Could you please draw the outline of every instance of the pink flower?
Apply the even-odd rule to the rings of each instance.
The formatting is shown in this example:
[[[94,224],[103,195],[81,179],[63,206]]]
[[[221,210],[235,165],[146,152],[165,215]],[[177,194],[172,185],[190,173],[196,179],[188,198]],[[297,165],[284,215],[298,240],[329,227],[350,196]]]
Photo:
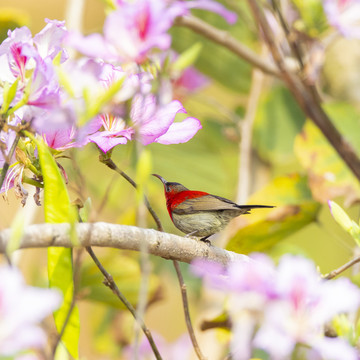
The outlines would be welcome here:
[[[62,48],[61,43],[67,32],[62,22],[47,20],[48,24],[44,29],[33,38],[29,29],[24,27],[8,32],[8,38],[4,40],[0,47],[0,80],[12,84],[18,78],[17,94],[13,102],[14,103],[20,100],[26,87],[30,83],[28,104],[47,108],[59,103],[59,87],[53,66],[52,61],[60,51],[62,54],[62,61],[66,60],[66,54]]]
[[[185,6],[189,9],[194,9],[192,8],[202,9],[214,12],[221,16],[230,24],[234,24],[237,20],[237,15],[233,12],[226,9],[222,4],[212,0],[194,0],[192,1],[183,1],[183,3],[187,5]]]
[[[104,37],[98,34],[93,34],[84,38],[78,34],[72,34],[67,38],[67,43],[86,55],[93,57],[99,57],[106,60],[134,61],[141,64],[147,57],[150,50],[155,48],[165,50],[169,48],[171,43],[171,37],[167,32],[171,26],[175,18],[188,12],[183,4],[176,3],[168,5],[166,1],[154,0],[136,0],[131,2],[118,1],[118,9],[111,13],[106,19],[104,26]]]
[[[360,0],[323,0],[323,6],[329,22],[331,25],[338,29],[341,34],[345,36],[350,37],[360,38]]]
[[[21,351],[44,346],[46,342],[46,338],[45,334],[38,324],[61,304],[61,296],[57,291],[46,289],[37,288],[25,285],[21,273],[16,269],[3,266],[0,270],[0,356],[12,356]]]
[[[126,121],[121,117],[107,114],[98,116],[96,122],[99,128],[99,131],[89,136],[89,140],[96,143],[105,153],[118,144],[125,144],[130,140],[139,140],[144,146],[156,142],[163,144],[176,144],[189,141],[197,132],[202,127],[198,119],[189,117],[180,122],[174,122],[176,114],[180,112],[186,112],[180,102],[175,100],[165,105],[157,105],[156,98],[154,94],[143,95],[137,94],[133,99],[130,114],[131,125],[127,125]]]
[[[101,58],[107,61],[112,61],[116,60],[125,61],[133,61],[140,64],[146,60],[153,49],[166,50],[170,48],[171,42],[171,36],[167,33],[174,21],[176,17],[188,14],[190,9],[197,8],[212,11],[222,16],[230,23],[234,23],[237,18],[236,14],[228,10],[221,4],[211,0],[184,1],[178,0],[173,1],[161,0],[143,0],[127,1],[117,0],[118,9],[108,15],[105,22],[103,31],[104,35],[94,34],[84,37],[78,33],[71,33],[66,40],[67,44],[75,48],[82,53],[90,57],[97,58]]]
[[[269,257],[256,255],[252,261],[233,262],[225,269],[197,260],[193,266],[194,271],[205,279],[208,286],[222,289],[228,296],[228,310],[233,326],[233,336],[231,342],[231,352],[234,358],[241,360],[246,360],[250,358],[254,349],[264,349],[272,359],[283,360],[290,358],[296,346],[303,346],[304,352],[311,352],[321,359],[339,360],[344,359],[354,360],[358,358],[355,350],[343,339],[327,339],[324,335],[324,327],[336,314],[356,312],[360,304],[360,290],[347,279],[340,279],[329,281],[322,280],[319,275],[314,264],[309,260],[294,256],[286,255],[282,257],[276,269]],[[342,354],[347,354],[345,358]]]
[[[180,91],[180,93],[192,93],[197,91],[201,89],[209,84],[209,79],[195,68],[191,66],[185,69],[181,75],[175,80],[174,85],[175,91]]]
[[[98,128],[102,131],[98,131],[88,137],[89,141],[97,144],[103,151],[105,153],[117,145],[122,144],[126,144],[128,140],[132,139],[134,132],[132,128],[126,126],[126,122],[120,117],[108,114],[104,114],[98,116],[93,123],[98,124]]]
[[[130,116],[135,128],[138,132],[139,139],[145,146],[153,142],[158,142],[164,144],[175,144],[189,141],[201,127],[199,120],[192,118],[188,118],[179,123],[174,123],[175,115],[178,113],[186,113],[186,111],[179,101],[174,100],[165,105],[158,105],[156,99],[155,95],[151,94],[144,96],[139,94],[134,97],[131,110]]]

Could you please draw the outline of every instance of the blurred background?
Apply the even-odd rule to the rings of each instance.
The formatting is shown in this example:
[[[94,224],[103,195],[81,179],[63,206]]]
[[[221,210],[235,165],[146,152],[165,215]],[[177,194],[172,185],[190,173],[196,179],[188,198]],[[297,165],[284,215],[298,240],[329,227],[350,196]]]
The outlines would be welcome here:
[[[192,140],[185,144],[167,146],[153,143],[145,148],[150,156],[151,172],[159,174],[169,181],[179,182],[191,189],[205,191],[237,201],[276,205],[276,210],[264,210],[236,220],[223,232],[212,239],[213,244],[246,254],[255,251],[269,252],[275,259],[285,252],[300,253],[313,259],[324,274],[343,264],[353,256],[354,242],[332,218],[326,200],[333,199],[343,206],[352,219],[359,221],[359,184],[319,131],[305,116],[281,81],[253,70],[252,66],[225,49],[184,28],[176,27],[171,30],[174,49],[180,53],[196,43],[201,43],[202,49],[194,67],[208,78],[206,85],[191,95],[180,89],[174,94],[182,101],[190,116],[200,119],[203,128]],[[357,103],[359,96],[359,40],[348,40],[340,37],[332,38],[322,11],[299,21],[298,26],[305,34],[321,40],[322,67],[315,80],[325,101],[326,110],[340,130],[360,154],[360,120]],[[118,311],[121,306],[110,291],[102,283],[102,278],[86,253],[76,252],[83,263],[78,293],[81,325],[80,355],[85,359],[108,359],[121,358],[121,347],[132,341],[134,322],[126,311]],[[127,182],[98,161],[98,151],[92,143],[82,149],[69,152],[69,159],[60,160],[68,176],[72,200],[92,198],[91,220],[156,228],[154,222],[146,215],[139,218],[136,194]],[[7,29],[27,25],[34,35],[45,26],[44,18],[66,20],[69,29],[80,29],[86,34],[102,31],[105,15],[105,6],[102,0],[67,1],[39,0],[35,1],[0,0],[0,30],[1,42],[6,36]],[[179,288],[172,263],[159,258],[151,257],[152,271],[149,282],[149,304],[145,319],[149,328],[159,333],[169,341],[174,341],[186,331]],[[202,294],[201,282],[192,277],[186,264],[182,264],[191,304],[190,308],[201,343],[206,345],[209,354],[215,338],[226,341],[226,334],[218,331],[199,332],[200,322],[217,316],[222,310],[215,294]],[[136,305],[141,275],[138,254],[109,249],[94,249],[127,297]],[[193,13],[215,26],[228,31],[235,37],[258,53],[266,61],[272,61],[260,41],[256,26],[246,5],[228,1],[229,6],[239,14],[239,21],[232,27],[216,14],[199,11]],[[18,212],[24,212],[28,223],[43,223],[42,208],[37,207],[30,199],[24,209],[11,190],[7,200],[0,197],[0,230],[9,227]],[[30,284],[46,286],[46,250],[27,250],[16,253],[17,261]],[[162,185],[157,179],[148,177],[145,184],[145,190],[150,202],[160,218],[167,232],[179,234],[167,215]],[[119,167],[135,179],[139,171],[137,166],[138,152],[134,143],[115,147],[113,159]],[[81,12],[81,17],[74,16],[77,10]],[[298,4],[300,14],[304,9]],[[246,158],[250,164],[244,165]]]

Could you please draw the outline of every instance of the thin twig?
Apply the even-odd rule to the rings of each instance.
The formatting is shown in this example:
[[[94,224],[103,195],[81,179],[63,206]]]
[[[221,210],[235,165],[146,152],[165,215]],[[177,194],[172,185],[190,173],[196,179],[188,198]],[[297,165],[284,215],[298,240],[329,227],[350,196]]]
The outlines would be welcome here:
[[[328,280],[332,279],[340,274],[354,265],[360,262],[360,256],[358,256],[347,263],[338,268],[323,276],[324,279]]]
[[[113,161],[111,158],[104,158],[100,155],[100,161],[106,165],[111,169],[117,172],[135,188],[137,188],[137,185],[134,180],[119,168],[117,166]],[[146,196],[144,196],[144,202],[147,208],[154,220],[156,224],[159,231],[162,231],[163,229],[160,219],[152,208]]]
[[[183,304],[185,319],[187,328],[195,351],[197,355],[200,360],[204,360],[206,359],[202,353],[198,344],[192,324],[190,314],[188,300],[187,296],[186,285],[183,279],[183,278],[179,264],[175,259],[173,262],[176,271],[180,286]]]
[[[285,19],[277,2],[277,0],[272,0],[272,5],[275,11],[279,18],[281,26],[282,26],[284,32],[288,43],[293,53],[293,54],[297,59],[299,63],[301,69],[305,68],[304,67],[304,63],[302,57],[301,50],[298,45],[296,41],[293,41],[295,40],[291,38],[291,33],[288,25]]]
[[[241,43],[227,32],[214,27],[211,25],[193,16],[183,16],[175,19],[174,25],[183,26],[189,28],[197,33],[202,35],[216,43],[228,49],[257,68],[266,73],[278,77],[280,76],[278,69],[272,65],[270,61],[265,61],[256,53]]]
[[[105,269],[102,265],[98,259],[90,246],[86,247],[86,249],[89,254],[92,258],[95,263],[104,276],[105,277],[104,284],[110,288],[113,292],[123,303],[133,316],[134,318],[139,324],[144,333],[148,340],[156,359],[162,359],[158,349],[149,330],[142,319],[138,315],[136,311],[132,305],[120,291],[112,277]]]
[[[240,145],[239,168],[237,202],[241,204],[246,203],[250,192],[251,176],[251,162],[252,140],[253,136],[252,131],[259,99],[261,94],[264,77],[264,74],[257,69],[253,69],[251,88],[249,98],[244,119],[239,125],[241,129],[241,140]]]
[[[304,112],[314,123],[321,131],[340,156],[360,182],[360,160],[353,148],[339,132],[322,108],[318,96],[316,96],[314,89],[308,86],[296,75],[290,72],[287,68],[280,50],[274,40],[273,33],[267,21],[261,8],[256,0],[248,0],[249,5],[258,24],[262,31],[263,36],[280,71],[283,80]]]

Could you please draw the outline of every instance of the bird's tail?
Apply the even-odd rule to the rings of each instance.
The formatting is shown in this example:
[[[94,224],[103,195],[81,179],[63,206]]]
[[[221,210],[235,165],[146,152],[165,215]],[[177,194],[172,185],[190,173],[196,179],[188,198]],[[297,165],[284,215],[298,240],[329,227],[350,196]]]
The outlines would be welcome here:
[[[273,208],[276,206],[264,205],[238,205],[239,208],[244,209],[248,209],[250,210],[254,208]]]
[[[273,208],[276,206],[264,205],[237,205],[238,208],[242,210],[242,214],[250,214],[251,210],[255,208]]]

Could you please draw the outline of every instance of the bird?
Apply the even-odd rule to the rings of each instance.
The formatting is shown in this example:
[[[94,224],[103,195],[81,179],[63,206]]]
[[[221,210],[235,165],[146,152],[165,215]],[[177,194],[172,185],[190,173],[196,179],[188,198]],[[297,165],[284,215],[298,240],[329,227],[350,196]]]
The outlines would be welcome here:
[[[272,208],[275,206],[267,205],[239,205],[232,201],[225,198],[207,193],[208,192],[190,190],[181,184],[176,182],[168,182],[161,176],[157,174],[151,174],[161,180],[164,186],[167,210],[174,225],[188,237],[192,236],[199,237],[201,241],[211,244],[208,238],[212,235],[222,230],[235,217],[245,214],[249,214],[252,209],[257,208]]]

